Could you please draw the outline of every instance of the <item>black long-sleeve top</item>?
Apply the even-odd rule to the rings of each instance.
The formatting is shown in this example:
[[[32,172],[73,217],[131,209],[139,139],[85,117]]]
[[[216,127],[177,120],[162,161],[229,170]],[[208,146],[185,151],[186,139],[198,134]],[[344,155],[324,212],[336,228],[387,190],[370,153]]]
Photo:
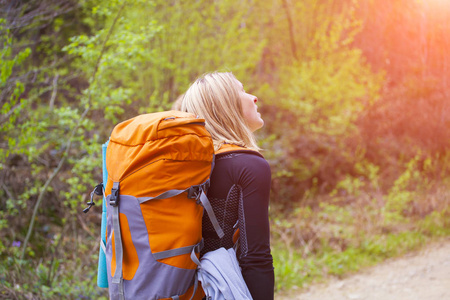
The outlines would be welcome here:
[[[273,261],[270,250],[270,233],[268,212],[271,175],[270,167],[266,160],[256,153],[242,152],[235,152],[217,155],[214,169],[211,178],[211,184],[208,192],[208,196],[216,216],[225,234],[223,238],[219,239],[212,226],[206,214],[203,218],[203,235],[205,244],[202,254],[222,247],[229,248],[233,246],[233,235],[238,227],[240,235],[237,256],[242,270],[242,274],[252,296],[256,300],[272,300],[274,296],[274,280]]]

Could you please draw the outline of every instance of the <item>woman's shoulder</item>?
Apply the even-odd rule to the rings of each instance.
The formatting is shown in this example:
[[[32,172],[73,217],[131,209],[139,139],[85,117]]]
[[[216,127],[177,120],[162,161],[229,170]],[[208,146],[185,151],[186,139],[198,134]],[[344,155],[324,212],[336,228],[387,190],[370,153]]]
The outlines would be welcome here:
[[[227,153],[216,156],[216,162],[222,165],[226,165],[230,168],[240,171],[239,170],[250,172],[270,172],[270,168],[269,164],[262,154],[256,151],[237,151],[235,152]]]
[[[230,187],[235,184],[240,186],[243,188],[255,186],[258,188],[265,185],[270,186],[271,176],[271,172],[269,164],[262,155],[256,153],[246,152],[234,152],[223,154],[216,156],[216,162],[213,170],[211,182],[220,182],[225,185]]]
[[[230,152],[222,153],[216,155],[216,161],[219,161],[233,159],[233,161],[241,161],[250,160],[254,162],[267,163],[266,159],[264,157],[260,152],[252,150],[248,150],[244,149],[246,150],[239,150]]]

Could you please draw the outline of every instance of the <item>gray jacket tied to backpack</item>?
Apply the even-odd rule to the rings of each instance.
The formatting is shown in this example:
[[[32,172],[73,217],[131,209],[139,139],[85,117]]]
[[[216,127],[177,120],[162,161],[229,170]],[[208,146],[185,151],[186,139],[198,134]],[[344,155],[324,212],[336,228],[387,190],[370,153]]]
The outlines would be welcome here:
[[[207,253],[202,257],[198,271],[198,277],[202,284],[202,287],[208,299],[221,300],[252,300],[252,297],[242,276],[241,270],[238,263],[235,252],[233,248],[227,250],[223,247]]]

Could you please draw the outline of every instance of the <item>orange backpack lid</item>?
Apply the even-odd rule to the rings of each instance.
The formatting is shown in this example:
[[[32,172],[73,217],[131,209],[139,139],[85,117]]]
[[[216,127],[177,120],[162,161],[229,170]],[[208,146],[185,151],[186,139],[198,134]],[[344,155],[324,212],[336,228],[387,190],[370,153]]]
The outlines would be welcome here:
[[[155,196],[170,189],[184,189],[192,185],[196,185],[207,180],[211,171],[214,151],[212,139],[204,126],[204,119],[198,118],[192,114],[174,111],[167,111],[140,115],[117,125],[111,134],[106,155],[106,166],[108,174],[108,179],[105,188],[106,196],[110,193],[113,182],[120,182],[121,194],[132,195],[136,197],[142,197]]]

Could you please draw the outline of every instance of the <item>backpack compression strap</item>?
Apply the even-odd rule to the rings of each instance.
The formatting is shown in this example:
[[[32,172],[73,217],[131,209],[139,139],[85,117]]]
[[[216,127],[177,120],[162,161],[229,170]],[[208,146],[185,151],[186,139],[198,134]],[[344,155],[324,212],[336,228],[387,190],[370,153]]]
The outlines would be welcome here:
[[[112,206],[113,212],[112,218],[113,220],[113,225],[115,245],[116,264],[116,268],[114,276],[112,279],[112,284],[118,284],[118,292],[119,300],[124,300],[123,281],[122,267],[123,255],[123,250],[121,237],[121,233],[119,219],[119,206],[120,196],[119,189],[120,191],[120,186],[119,182],[113,182],[113,186],[111,190],[110,200],[109,204]]]

